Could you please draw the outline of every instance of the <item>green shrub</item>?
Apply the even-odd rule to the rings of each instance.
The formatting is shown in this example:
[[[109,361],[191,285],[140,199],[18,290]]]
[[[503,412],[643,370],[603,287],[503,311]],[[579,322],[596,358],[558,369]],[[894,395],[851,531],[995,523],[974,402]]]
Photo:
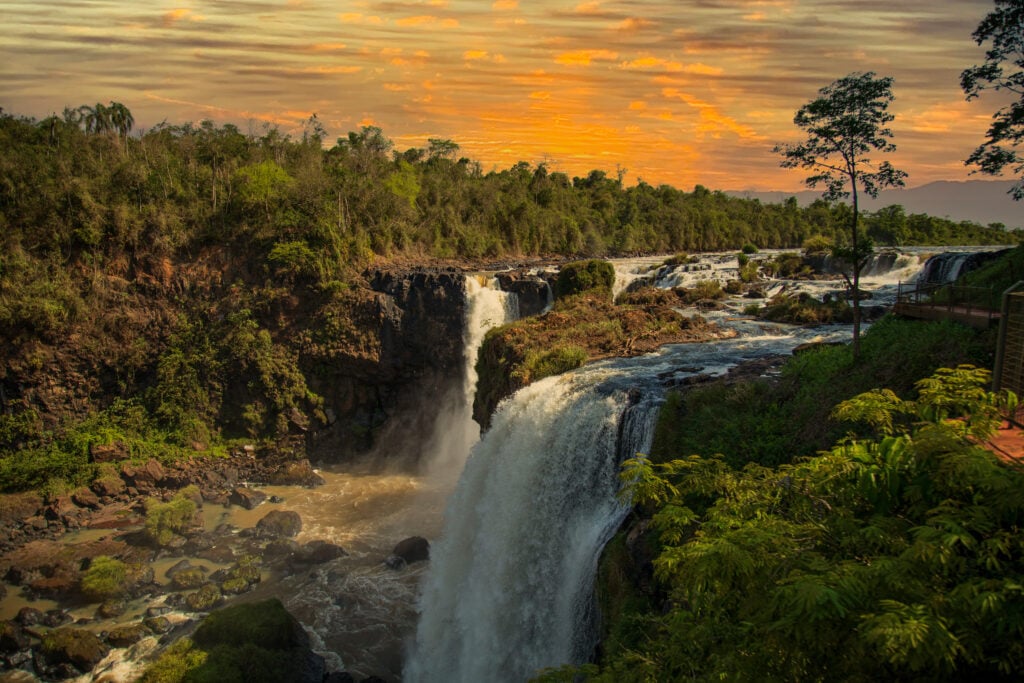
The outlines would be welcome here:
[[[154,662],[146,669],[140,679],[138,683],[180,683],[185,680],[188,673],[202,666],[206,661],[209,655],[206,651],[195,647],[193,641],[187,637],[183,637],[174,643]]]
[[[752,254],[759,253],[758,247],[750,243],[745,243],[742,247],[741,251],[745,254]]]
[[[175,498],[168,502],[161,502],[156,499],[147,499],[146,504],[146,517],[145,524],[146,532],[153,541],[159,545],[167,545],[177,535],[182,534],[193,526],[196,507],[194,502],[180,493]]]
[[[554,288],[554,294],[556,298],[564,297],[591,291],[605,293],[610,298],[615,279],[615,271],[612,264],[603,260],[592,259],[592,260],[567,263],[561,267]]]
[[[691,303],[704,300],[717,300],[725,297],[725,293],[720,283],[716,280],[699,280],[693,287],[686,290],[686,300]]]
[[[831,251],[834,245],[832,240],[822,235],[813,235],[804,240],[802,247],[804,252],[809,254],[814,253],[822,253]]]
[[[108,556],[98,556],[91,561],[90,565],[81,578],[80,585],[82,592],[89,598],[99,602],[125,593],[128,570],[126,563]]]

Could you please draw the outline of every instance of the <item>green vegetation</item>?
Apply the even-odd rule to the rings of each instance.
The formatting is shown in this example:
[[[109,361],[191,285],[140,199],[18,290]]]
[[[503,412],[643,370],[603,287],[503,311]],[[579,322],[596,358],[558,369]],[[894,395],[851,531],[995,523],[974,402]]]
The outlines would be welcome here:
[[[482,426],[489,424],[491,414],[501,400],[533,381],[578,367],[586,362],[613,356],[637,355],[655,350],[662,344],[704,340],[715,337],[720,332],[699,317],[685,318],[671,309],[669,301],[679,297],[669,292],[656,293],[646,290],[621,296],[619,304],[613,304],[602,286],[598,290],[557,299],[551,311],[543,315],[525,318],[489,331],[478,354],[476,369],[479,378],[474,403],[474,417]]]
[[[139,683],[269,683],[294,679],[296,672],[304,668],[308,645],[301,626],[276,598],[261,602],[235,605],[211,613],[200,625],[191,638],[182,638],[165,651],[143,674]]]
[[[852,309],[844,299],[835,298],[822,302],[805,293],[794,296],[783,294],[773,297],[763,308],[753,304],[752,312],[760,318],[771,321],[798,324],[852,323]]]
[[[133,460],[222,454],[233,438],[272,442],[300,434],[325,420],[320,393],[333,389],[331,362],[372,363],[379,353],[373,296],[362,273],[376,259],[485,259],[558,254],[587,258],[638,253],[669,253],[798,246],[815,234],[842,245],[850,209],[820,201],[802,209],[793,201],[771,206],[698,187],[691,192],[641,182],[632,188],[598,170],[577,178],[525,163],[487,173],[469,159],[458,158],[455,142],[434,139],[427,149],[396,150],[380,129],[366,126],[325,147],[326,131],[313,119],[302,136],[293,139],[270,127],[247,133],[228,123],[162,124],[132,136],[132,113],[120,102],[71,109],[43,120],[0,114],[0,347],[3,351],[0,422],[0,486],[5,492],[43,486],[52,479],[68,486],[86,485],[97,473],[89,449],[119,444]],[[1007,233],[973,224],[902,214],[902,209],[865,216],[865,230],[877,241],[938,244],[1007,242]],[[589,265],[570,289],[609,285],[608,266]]]
[[[850,197],[849,245],[833,247],[833,253],[849,264],[849,275],[845,274],[852,293],[853,351],[855,358],[860,352],[860,274],[873,253],[873,245],[860,234],[859,193],[875,198],[882,189],[903,186],[907,173],[893,167],[889,161],[872,162],[870,154],[891,154],[897,147],[891,142],[892,130],[886,127],[895,117],[887,111],[893,100],[891,77],[876,78],[873,72],[850,74],[821,89],[818,98],[801,107],[794,116],[794,122],[807,136],[803,143],[776,146],[775,151],[783,155],[783,168],[803,168],[811,174],[805,180],[808,187],[824,186],[823,197],[830,202]]]
[[[613,265],[607,261],[591,260],[567,263],[560,268],[558,276],[554,286],[554,296],[558,298],[584,293],[602,294],[610,298],[615,279],[615,271]]]
[[[984,391],[988,372],[963,365],[917,383],[917,400],[900,399],[891,391],[875,391],[839,404],[835,416],[874,425],[865,437],[844,439],[822,454],[771,468],[750,463],[738,469],[719,457],[693,456],[656,464],[641,456],[626,463],[622,475],[627,493],[656,510],[652,519],[660,544],[653,571],[663,593],[664,609],[644,612],[639,634],[606,650],[601,668],[586,667],[589,680],[639,681],[662,680],[1014,680],[1024,656],[1021,582],[1024,577],[1024,553],[1016,540],[1024,513],[1024,476],[976,444],[994,431],[1001,411],[1012,408],[1016,401]]]
[[[161,546],[168,545],[176,536],[181,535],[194,526],[195,522],[196,505],[189,497],[190,493],[187,488],[180,490],[169,502],[161,502],[156,499],[147,499],[146,504],[146,512],[145,527],[147,534],[154,543]]]
[[[808,456],[829,447],[845,434],[847,428],[829,419],[831,408],[837,403],[879,386],[879,378],[902,398],[911,396],[916,378],[927,377],[940,367],[971,363],[984,367],[992,364],[992,340],[956,323],[911,321],[888,316],[873,324],[864,334],[860,364],[855,365],[848,345],[824,345],[801,352],[787,361],[778,380],[758,379],[690,388],[685,394],[672,394],[663,409],[651,453],[652,459],[659,463],[688,453],[721,453],[730,465],[739,468],[749,462],[772,466]]]
[[[1007,167],[1019,177],[1011,192],[1016,200],[1024,199],[1024,157],[1019,149],[1024,133],[1024,99],[1019,85],[1024,81],[1024,63],[1021,59],[1020,37],[1024,31],[1024,13],[1019,2],[1012,0],[995,0],[995,7],[980,23],[972,35],[978,46],[991,43],[985,51],[985,64],[965,69],[961,75],[961,85],[968,101],[977,98],[985,90],[1009,92],[1016,96],[994,114],[984,142],[967,158],[967,163],[977,165],[983,173],[998,175]]]
[[[123,561],[107,556],[99,556],[94,558],[80,580],[81,591],[91,599],[98,602],[123,594],[126,589],[126,582],[128,574],[128,567]]]

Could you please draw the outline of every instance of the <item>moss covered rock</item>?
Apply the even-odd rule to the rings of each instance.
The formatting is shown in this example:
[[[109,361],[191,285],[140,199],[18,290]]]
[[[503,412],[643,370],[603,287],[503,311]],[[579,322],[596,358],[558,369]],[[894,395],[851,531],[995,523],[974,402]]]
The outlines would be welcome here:
[[[94,633],[84,629],[64,627],[47,632],[42,639],[42,653],[47,662],[52,665],[70,664],[83,673],[88,672],[109,653],[109,647]]]
[[[185,603],[190,610],[194,612],[203,612],[211,610],[224,599],[218,586],[209,582],[198,589],[197,591],[187,594],[185,598]]]

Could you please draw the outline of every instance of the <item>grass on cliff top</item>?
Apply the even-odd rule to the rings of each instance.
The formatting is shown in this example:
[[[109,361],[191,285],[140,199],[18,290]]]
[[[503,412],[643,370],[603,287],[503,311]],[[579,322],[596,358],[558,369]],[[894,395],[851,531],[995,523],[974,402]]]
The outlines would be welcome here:
[[[638,355],[654,351],[663,344],[692,342],[729,336],[727,332],[697,316],[690,318],[681,315],[670,307],[671,302],[666,296],[640,292],[635,299],[645,305],[611,302],[605,293],[586,293],[557,300],[552,310],[543,315],[521,319],[488,332],[478,356],[477,369],[479,378],[474,414],[484,426],[499,401],[523,387],[544,377],[568,371],[591,361],[610,357]]]
[[[904,398],[910,396],[918,379],[930,376],[938,367],[954,367],[963,362],[991,368],[994,345],[990,333],[979,333],[958,323],[914,321],[888,316],[873,324],[863,336],[861,360],[854,362],[849,345],[817,347],[794,356],[784,366],[778,381],[763,379],[734,382],[717,382],[682,393],[671,393],[660,414],[651,455],[658,462],[695,454],[710,456],[720,452],[734,468],[750,462],[773,466],[817,453],[842,437],[850,428],[829,418],[833,405],[880,386],[888,387]]]

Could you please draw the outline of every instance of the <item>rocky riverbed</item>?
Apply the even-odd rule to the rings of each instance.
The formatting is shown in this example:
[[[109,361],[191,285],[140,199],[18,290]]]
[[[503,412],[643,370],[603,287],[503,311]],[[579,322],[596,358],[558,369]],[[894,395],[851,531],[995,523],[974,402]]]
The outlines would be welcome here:
[[[347,555],[343,546],[320,537],[298,541],[304,520],[272,492],[320,485],[324,482],[307,461],[279,451],[261,452],[254,447],[244,447],[225,458],[196,460],[163,465],[155,460],[140,463],[123,460],[88,487],[49,496],[35,492],[0,496],[0,671],[0,680],[132,680],[141,670],[140,662],[189,631],[208,613],[257,589],[263,582],[305,572]],[[180,532],[156,540],[147,508],[184,499],[192,517]],[[429,555],[427,540],[413,537],[399,544],[392,555],[378,558],[396,571]],[[97,576],[96,567],[114,559],[124,570],[113,587],[99,592],[86,576]]]

